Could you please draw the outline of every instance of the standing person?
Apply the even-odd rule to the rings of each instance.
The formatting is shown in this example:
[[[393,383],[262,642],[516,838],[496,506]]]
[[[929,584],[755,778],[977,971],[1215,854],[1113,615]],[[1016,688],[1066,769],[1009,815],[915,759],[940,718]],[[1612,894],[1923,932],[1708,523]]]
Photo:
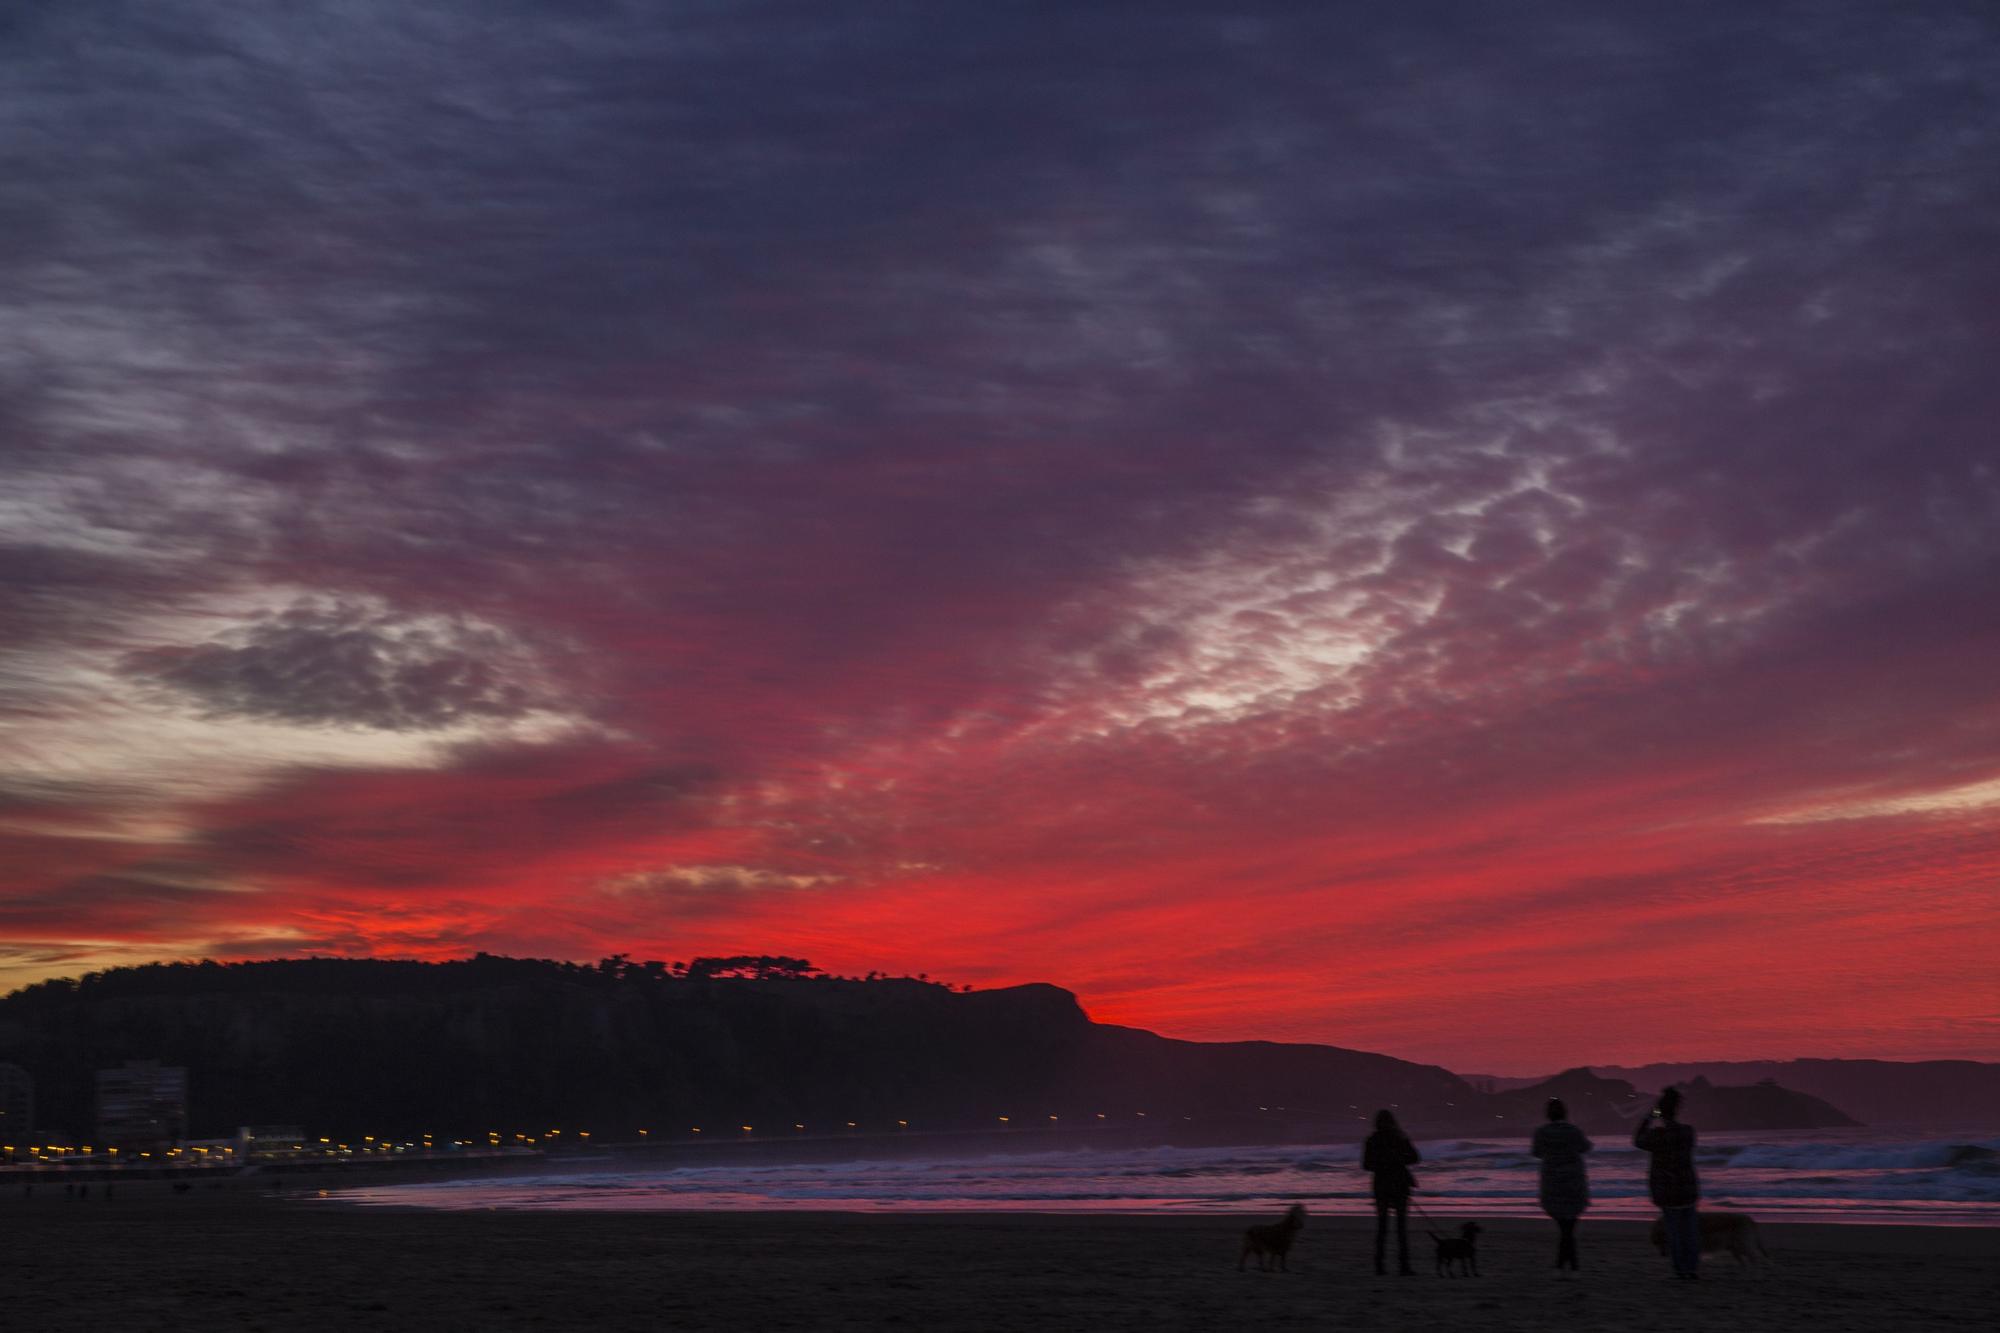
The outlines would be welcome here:
[[[1699,1224],[1697,1211],[1699,1184],[1694,1159],[1696,1136],[1694,1129],[1677,1121],[1677,1113],[1681,1098],[1678,1088],[1670,1087],[1662,1093],[1653,1111],[1636,1127],[1633,1143],[1650,1154],[1648,1181],[1652,1200],[1662,1211],[1663,1225],[1675,1276],[1692,1279],[1699,1276]]]
[[[1566,1104],[1559,1098],[1551,1098],[1546,1105],[1547,1122],[1532,1134],[1532,1154],[1541,1161],[1539,1201],[1544,1212],[1558,1223],[1559,1235],[1556,1263],[1557,1270],[1578,1270],[1575,1226],[1590,1202],[1585,1156],[1594,1146],[1579,1128],[1568,1121]]]
[[[1374,1132],[1365,1140],[1361,1166],[1372,1175],[1372,1190],[1377,1219],[1374,1258],[1376,1275],[1385,1275],[1385,1251],[1389,1214],[1394,1211],[1400,1275],[1415,1275],[1408,1258],[1407,1212],[1415,1181],[1409,1168],[1421,1160],[1419,1152],[1387,1108],[1377,1112]]]

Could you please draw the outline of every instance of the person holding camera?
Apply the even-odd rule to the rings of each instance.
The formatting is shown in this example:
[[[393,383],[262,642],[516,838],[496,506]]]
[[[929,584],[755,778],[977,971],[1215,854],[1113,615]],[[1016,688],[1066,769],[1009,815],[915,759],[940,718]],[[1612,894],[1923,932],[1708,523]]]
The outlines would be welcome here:
[[[1663,1225],[1675,1276],[1690,1279],[1699,1277],[1699,1224],[1697,1211],[1699,1185],[1694,1158],[1696,1135],[1693,1128],[1676,1120],[1681,1097],[1679,1089],[1670,1086],[1635,1130],[1633,1144],[1650,1155],[1648,1182],[1651,1199],[1662,1211]]]

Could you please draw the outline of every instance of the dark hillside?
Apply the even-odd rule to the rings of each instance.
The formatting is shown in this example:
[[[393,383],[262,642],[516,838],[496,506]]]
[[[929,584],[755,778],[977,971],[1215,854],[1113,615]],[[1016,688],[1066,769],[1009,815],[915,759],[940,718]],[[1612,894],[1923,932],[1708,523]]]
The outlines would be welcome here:
[[[1800,1059],[1783,1061],[1689,1062],[1655,1064],[1634,1068],[1599,1067],[1598,1072],[1649,1087],[1704,1078],[1718,1084],[1756,1084],[1768,1079],[1826,1100],[1870,1125],[1956,1125],[1980,1121],[2000,1121],[2000,1063],[1948,1060],[1902,1062],[1867,1059]]]
[[[1541,1083],[1492,1094],[1497,1124],[1528,1130],[1544,1121],[1547,1099],[1559,1096],[1567,1104],[1570,1119],[1592,1134],[1629,1134],[1635,1118],[1651,1106],[1660,1089],[1644,1090],[1623,1079],[1600,1077],[1587,1068],[1577,1068],[1557,1075]],[[1680,1085],[1684,1095],[1682,1115],[1690,1124],[1713,1129],[1745,1130],[1853,1127],[1856,1122],[1837,1108],[1820,1099],[1769,1083],[1740,1086],[1720,1086],[1698,1077]]]
[[[1155,1120],[1256,1114],[1258,1104],[1315,1107],[1397,1101],[1445,1112],[1472,1094],[1445,1071],[1330,1047],[1192,1043],[1091,1024],[1070,993],[1046,984],[966,993],[911,979],[838,980],[791,967],[733,968],[728,976],[611,960],[596,967],[484,956],[447,964],[315,959],[242,964],[154,965],[39,985],[0,1000],[0,1058],[24,1065],[37,1080],[42,1123],[80,1136],[91,1128],[92,1071],[137,1058],[189,1068],[191,1133],[209,1137],[248,1123],[302,1123],[333,1136],[483,1135],[591,1127],[603,1134],[738,1126],[885,1129],[901,1121],[929,1128],[971,1128],[1146,1110]]]
[[[1070,993],[1046,984],[964,993],[918,978],[829,978],[802,960],[778,957],[699,959],[688,965],[605,960],[595,966],[484,956],[445,964],[327,959],[152,965],[39,984],[0,999],[0,1060],[24,1066],[36,1081],[40,1127],[84,1138],[93,1131],[93,1072],[137,1059],[188,1068],[192,1136],[220,1137],[245,1124],[296,1123],[338,1139],[592,1131],[601,1139],[651,1130],[654,1143],[754,1126],[758,1137],[895,1130],[989,1130],[1105,1123],[1152,1136],[1241,1142],[1345,1140],[1379,1107],[1392,1106],[1419,1135],[1511,1132],[1538,1121],[1547,1087],[1484,1095],[1447,1070],[1339,1047],[1265,1042],[1201,1043],[1091,1022]],[[1712,1128],[1805,1127],[1849,1122],[1830,1106],[1780,1088],[1703,1088],[1704,1124]],[[1573,1071],[1556,1081],[1593,1128],[1617,1122],[1639,1095],[1627,1084]]]

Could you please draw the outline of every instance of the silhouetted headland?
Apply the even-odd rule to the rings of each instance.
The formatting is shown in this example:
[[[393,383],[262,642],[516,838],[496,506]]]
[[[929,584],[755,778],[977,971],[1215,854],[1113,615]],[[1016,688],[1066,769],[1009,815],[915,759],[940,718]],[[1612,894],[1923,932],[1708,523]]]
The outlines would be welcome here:
[[[74,1135],[90,1132],[94,1071],[139,1058],[188,1069],[188,1133],[227,1134],[244,1124],[299,1123],[317,1135],[545,1136],[551,1130],[654,1143],[777,1138],[938,1133],[1144,1135],[1163,1141],[1252,1142],[1325,1141],[1354,1137],[1377,1107],[1391,1106],[1422,1134],[1512,1132],[1537,1125],[1547,1097],[1563,1096],[1584,1128],[1616,1128],[1643,1095],[1629,1083],[1575,1070],[1531,1087],[1488,1094],[1443,1068],[1322,1044],[1187,1041],[1090,1021],[1071,992],[1040,984],[970,992],[921,978],[829,978],[802,960],[771,956],[638,964],[620,956],[589,965],[484,955],[448,963],[324,959],[146,965],[33,985],[0,1000],[0,1057],[29,1071],[38,1090],[40,1124]],[[1689,1104],[1710,1129],[1811,1127],[1854,1123],[1833,1105],[1774,1086],[1718,1087],[1695,1084]]]

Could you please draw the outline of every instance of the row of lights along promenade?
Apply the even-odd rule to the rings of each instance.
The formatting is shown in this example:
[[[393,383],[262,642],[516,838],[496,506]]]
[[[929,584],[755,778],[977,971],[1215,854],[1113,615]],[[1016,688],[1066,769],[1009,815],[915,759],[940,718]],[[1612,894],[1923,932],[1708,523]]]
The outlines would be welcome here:
[[[406,1139],[368,1134],[351,1141],[325,1136],[275,1143],[205,1140],[142,1148],[51,1143],[0,1146],[0,1175],[29,1178],[78,1172],[130,1174],[235,1173],[248,1168],[272,1170],[430,1162],[501,1160],[592,1153],[619,1154],[727,1143],[831,1142],[899,1138],[963,1138],[1114,1127],[1139,1128],[1150,1122],[1145,1110],[1121,1114],[1102,1112],[1070,1117],[997,1115],[984,1124],[959,1123],[947,1128],[913,1128],[909,1119],[875,1123],[842,1120],[821,1129],[803,1122],[690,1126],[678,1134],[641,1127],[622,1138],[593,1137],[592,1131],[552,1128],[537,1132],[488,1132],[482,1137],[456,1138],[426,1134]],[[1284,1107],[1259,1106],[1256,1113],[1284,1112]],[[1192,1123],[1198,1118],[1187,1114],[1176,1119]]]

